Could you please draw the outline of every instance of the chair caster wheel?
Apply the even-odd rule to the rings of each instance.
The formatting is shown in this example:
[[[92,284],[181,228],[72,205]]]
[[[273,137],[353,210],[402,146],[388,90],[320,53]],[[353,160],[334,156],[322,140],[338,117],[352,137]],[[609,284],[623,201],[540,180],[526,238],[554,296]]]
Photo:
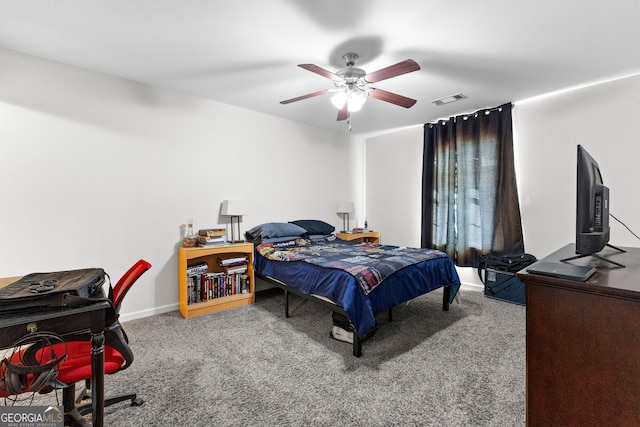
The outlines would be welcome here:
[[[140,406],[144,403],[143,399],[139,398],[133,399],[130,406]]]

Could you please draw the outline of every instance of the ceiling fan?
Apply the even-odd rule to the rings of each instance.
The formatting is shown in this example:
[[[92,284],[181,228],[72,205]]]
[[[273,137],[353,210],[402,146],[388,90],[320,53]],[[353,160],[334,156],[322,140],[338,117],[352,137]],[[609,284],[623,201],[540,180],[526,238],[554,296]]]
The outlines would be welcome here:
[[[346,63],[346,68],[341,69],[334,73],[313,64],[301,64],[297,66],[320,75],[333,81],[335,87],[279,102],[283,105],[329,93],[334,93],[331,99],[334,106],[339,109],[337,120],[339,121],[348,119],[351,112],[360,110],[366,101],[368,96],[403,107],[409,108],[415,104],[417,100],[369,86],[370,84],[419,70],[420,66],[411,58],[368,74],[362,69],[354,66],[359,57],[357,53],[348,53],[342,56]]]

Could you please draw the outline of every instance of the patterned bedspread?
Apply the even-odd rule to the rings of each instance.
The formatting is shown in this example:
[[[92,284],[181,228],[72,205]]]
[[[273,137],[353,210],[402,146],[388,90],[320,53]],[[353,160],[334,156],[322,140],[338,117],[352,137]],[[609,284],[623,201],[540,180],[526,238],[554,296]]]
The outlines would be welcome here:
[[[395,272],[407,266],[416,264],[426,260],[441,257],[446,257],[446,253],[433,249],[410,248],[369,243],[346,243],[342,241],[320,242],[313,242],[307,239],[298,239],[294,241],[279,243],[261,243],[257,248],[261,255],[271,260],[280,261],[302,261],[324,267],[339,269],[353,275],[363,291],[367,295],[386,278]]]

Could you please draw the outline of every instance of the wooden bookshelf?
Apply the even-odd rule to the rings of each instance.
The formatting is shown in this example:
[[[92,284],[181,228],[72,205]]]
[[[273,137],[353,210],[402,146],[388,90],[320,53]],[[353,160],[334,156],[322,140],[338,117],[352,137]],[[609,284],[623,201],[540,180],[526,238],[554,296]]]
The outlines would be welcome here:
[[[179,260],[179,303],[181,315],[185,318],[253,303],[255,299],[255,287],[253,263],[254,259],[253,249],[253,243],[235,243],[212,247],[179,248],[178,252]],[[212,298],[205,301],[189,303],[187,267],[204,262],[208,264],[208,273],[224,272],[224,268],[219,265],[217,261],[218,257],[239,257],[247,256],[248,260],[246,274],[249,279],[248,292]]]

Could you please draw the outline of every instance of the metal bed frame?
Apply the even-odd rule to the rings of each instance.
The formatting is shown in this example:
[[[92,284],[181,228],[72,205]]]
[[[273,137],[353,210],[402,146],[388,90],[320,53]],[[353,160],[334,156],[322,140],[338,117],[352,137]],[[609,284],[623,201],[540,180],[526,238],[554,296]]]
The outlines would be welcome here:
[[[285,299],[285,318],[289,318],[289,293],[293,294],[307,300],[313,301],[330,310],[341,314],[349,318],[345,310],[339,305],[324,297],[312,294],[306,294],[276,279],[256,273],[256,276],[265,281],[276,286],[284,291]],[[353,334],[353,348],[352,352],[355,357],[360,357],[362,354],[362,344],[368,337],[360,337],[354,329]],[[444,286],[443,299],[443,311],[449,311],[450,286]],[[392,308],[389,308],[388,313],[389,321],[392,321]]]

